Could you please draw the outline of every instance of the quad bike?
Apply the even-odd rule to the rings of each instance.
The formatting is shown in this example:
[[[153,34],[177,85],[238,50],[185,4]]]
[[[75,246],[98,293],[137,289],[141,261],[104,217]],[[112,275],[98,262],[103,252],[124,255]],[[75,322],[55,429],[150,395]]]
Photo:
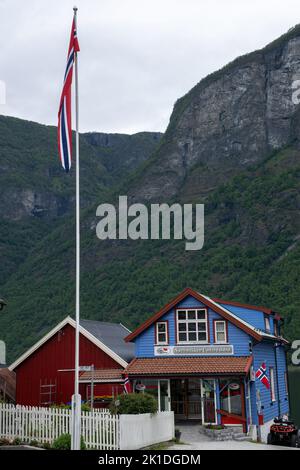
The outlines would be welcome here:
[[[292,447],[300,447],[300,429],[295,425],[293,421],[289,421],[287,417],[280,418],[274,418],[274,424],[271,425],[269,433],[267,439],[267,443],[272,445],[281,444],[286,445]]]

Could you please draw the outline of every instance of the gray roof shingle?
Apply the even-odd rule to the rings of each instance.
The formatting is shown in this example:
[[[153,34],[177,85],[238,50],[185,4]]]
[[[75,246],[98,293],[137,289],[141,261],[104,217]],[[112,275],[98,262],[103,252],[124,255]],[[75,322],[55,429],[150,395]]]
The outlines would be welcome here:
[[[121,324],[106,322],[91,320],[85,320],[81,319],[79,324],[95,337],[103,343],[123,359],[127,362],[129,362],[133,359],[134,355],[134,343],[126,343],[124,339],[128,334],[128,330]]]

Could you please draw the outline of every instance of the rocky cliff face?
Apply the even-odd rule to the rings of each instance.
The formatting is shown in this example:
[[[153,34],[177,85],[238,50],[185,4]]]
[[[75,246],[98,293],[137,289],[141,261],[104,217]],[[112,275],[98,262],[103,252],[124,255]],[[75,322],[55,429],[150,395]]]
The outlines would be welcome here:
[[[137,198],[147,199],[168,198],[174,196],[186,182],[186,177],[192,185],[198,185],[198,194],[205,194],[233,173],[263,160],[273,151],[288,145],[298,134],[298,107],[292,101],[292,82],[300,76],[300,28],[297,27],[263,49],[237,59],[219,71],[207,77],[176,103],[164,141],[148,169],[142,187],[137,183],[132,194]],[[191,169],[199,167],[197,180],[189,180]]]

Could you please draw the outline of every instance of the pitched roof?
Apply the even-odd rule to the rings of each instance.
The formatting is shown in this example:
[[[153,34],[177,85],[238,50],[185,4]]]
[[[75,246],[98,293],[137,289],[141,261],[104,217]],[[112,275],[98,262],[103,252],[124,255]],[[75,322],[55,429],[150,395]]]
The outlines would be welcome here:
[[[269,315],[274,314],[277,316],[277,319],[282,319],[282,318],[278,313],[271,309],[264,306],[257,306],[250,304],[240,303],[242,302],[224,300],[219,298],[213,298],[214,301],[220,304],[234,306],[244,308],[246,309],[260,311],[264,313]]]
[[[80,375],[79,382],[91,382],[91,380],[95,380],[93,381],[99,383],[116,382],[123,382],[124,380],[123,376],[122,375],[124,371],[123,369],[97,369],[93,371],[95,372],[90,371],[86,371],[81,373]]]
[[[202,294],[190,288],[186,288],[169,303],[142,324],[125,338],[125,341],[131,341],[175,306],[186,297],[189,295],[197,299],[207,307],[220,314],[224,318],[237,326],[258,341],[260,341],[265,338],[268,339],[280,340],[285,341],[283,339],[256,329],[254,326],[235,315],[235,314],[209,297]]]
[[[127,366],[129,361],[134,357],[134,345],[129,345],[124,342],[124,338],[128,334],[129,330],[121,324],[84,320],[80,320],[80,333],[88,339],[123,367]],[[14,370],[18,366],[28,357],[38,349],[54,335],[66,325],[69,324],[74,328],[76,327],[76,323],[72,318],[68,316],[63,321],[58,324],[48,333],[30,348],[12,364],[9,367],[10,370]]]
[[[91,334],[100,341],[116,353],[123,359],[127,362],[129,362],[133,359],[134,355],[134,345],[126,343],[123,339],[129,334],[129,330],[121,324],[91,320],[80,320],[80,325]]]
[[[279,341],[279,340],[286,341],[282,338],[280,338],[270,333],[266,333],[264,330],[259,330],[255,327],[241,318],[236,315],[231,311],[220,305],[215,301],[207,296],[202,295],[200,294],[203,298],[207,300],[206,306],[207,305],[213,310],[217,312],[237,326],[252,336],[259,341],[263,339],[271,339]]]
[[[164,375],[164,376],[188,374],[210,375],[215,374],[248,374],[252,361],[252,356],[245,356],[243,357],[235,356],[233,357],[197,357],[145,358],[137,358],[133,360],[125,370],[125,374],[137,376],[144,375]]]

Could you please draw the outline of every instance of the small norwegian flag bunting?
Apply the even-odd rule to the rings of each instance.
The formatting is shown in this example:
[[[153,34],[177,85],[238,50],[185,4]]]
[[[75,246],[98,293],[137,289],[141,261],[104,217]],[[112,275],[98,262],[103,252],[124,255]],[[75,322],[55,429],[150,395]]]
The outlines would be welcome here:
[[[124,384],[123,387],[124,385],[124,390],[125,394],[132,393],[132,389],[130,381],[128,377],[128,375],[125,376]]]

